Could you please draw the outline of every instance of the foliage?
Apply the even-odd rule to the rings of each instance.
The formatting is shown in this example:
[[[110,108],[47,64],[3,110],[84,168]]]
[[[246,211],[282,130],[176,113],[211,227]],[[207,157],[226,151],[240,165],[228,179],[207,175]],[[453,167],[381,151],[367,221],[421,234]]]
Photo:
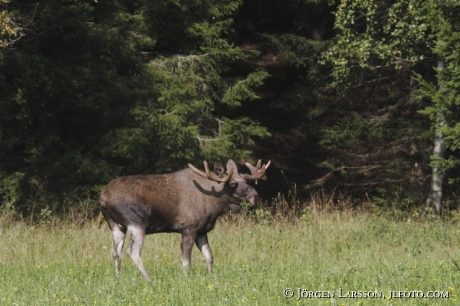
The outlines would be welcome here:
[[[460,133],[460,119],[459,115],[460,107],[459,91],[458,86],[460,79],[459,58],[460,36],[460,23],[457,17],[460,12],[460,4],[453,1],[427,1],[424,6],[424,12],[430,25],[432,33],[430,37],[433,42],[432,50],[442,61],[445,66],[436,68],[437,85],[432,83],[424,76],[420,74],[416,74],[416,78],[420,84],[419,96],[423,98],[429,98],[433,103],[424,109],[422,113],[429,116],[433,123],[434,127],[438,128],[443,135],[449,152],[445,158],[432,158],[431,167],[438,167],[444,172],[449,173],[449,183],[457,183],[459,178],[456,173],[460,164],[460,160],[458,156],[458,151],[460,147],[459,139]]]
[[[0,0],[0,50],[12,44],[15,38],[17,38],[20,33],[20,28],[17,26],[9,15],[7,10],[3,8],[11,1],[7,0]],[[0,54],[0,60],[1,58],[1,52]]]
[[[330,0],[238,0],[204,1],[199,0],[130,2],[124,1],[43,0],[39,1],[0,2],[0,39],[15,48],[1,48],[0,68],[0,205],[25,216],[44,216],[65,211],[71,206],[86,203],[97,212],[98,191],[114,177],[136,173],[162,173],[184,168],[188,162],[239,160],[262,158],[274,162],[269,174],[271,187],[261,191],[261,197],[290,196],[291,186],[297,186],[298,200],[321,190],[352,199],[371,200],[383,207],[412,208],[419,205],[427,193],[430,166],[441,165],[452,183],[457,180],[459,136],[457,92],[458,38],[457,1],[375,0],[334,1]],[[442,112],[443,128],[449,151],[445,159],[430,160],[433,129]],[[433,70],[438,54],[447,65],[441,70]],[[459,192],[452,186],[452,203]]]
[[[361,82],[360,73],[361,69],[374,70],[377,75],[389,67],[399,69],[407,65],[413,65],[423,59],[421,51],[426,43],[426,32],[428,27],[419,8],[422,6],[423,1],[411,0],[401,0],[390,3],[385,1],[373,0],[358,0],[354,1],[341,1],[335,13],[335,23],[334,28],[339,32],[328,51],[323,54],[323,61],[332,63],[332,69],[333,85],[344,87]]]
[[[341,1],[335,13],[335,22],[334,27],[337,32],[330,47],[322,55],[322,62],[332,66],[330,87],[342,96],[336,108],[342,118],[323,129],[320,143],[329,152],[328,157],[318,165],[330,171],[321,179],[317,180],[316,184],[328,182],[347,189],[360,192],[362,200],[372,195],[374,200],[388,207],[397,206],[402,209],[420,205],[426,194],[426,178],[428,157],[430,153],[429,140],[425,132],[429,125],[428,121],[418,114],[426,102],[412,98],[417,85],[411,79],[413,70],[426,73],[423,66],[432,64],[431,53],[426,49],[431,45],[428,37],[429,27],[422,9],[424,2],[408,0],[392,1],[359,0],[355,1]]]
[[[0,64],[0,168],[2,172],[0,185],[1,205],[12,201],[18,213],[28,216],[38,215],[42,211],[63,212],[72,203],[89,203],[96,211],[98,194],[102,186],[121,174],[171,171],[184,167],[186,163],[204,159],[221,160],[229,158],[248,159],[255,139],[268,136],[268,132],[249,116],[234,115],[241,104],[258,98],[254,91],[268,74],[261,69],[240,73],[233,68],[251,54],[232,44],[224,37],[231,32],[231,15],[241,2],[231,0],[217,4],[198,1],[184,1],[181,5],[171,1],[137,4],[106,1],[58,0],[44,0],[37,4],[26,2],[16,5],[12,13],[19,14],[34,11],[33,30],[15,44],[15,49],[4,50],[4,59]]]
[[[184,164],[188,161],[196,159],[196,153],[200,152],[201,157],[210,160],[223,160],[231,156],[237,159],[243,159],[251,153],[235,144],[251,145],[254,137],[265,137],[269,133],[248,117],[241,117],[233,119],[222,117],[225,112],[225,108],[237,108],[241,102],[257,98],[251,90],[259,85],[266,76],[266,72],[261,70],[251,73],[245,77],[221,78],[216,69],[214,53],[206,53],[202,55],[178,56],[170,58],[160,57],[150,62],[149,66],[155,85],[155,102],[133,109],[132,113],[137,120],[142,123],[145,131],[155,131],[162,146],[162,160],[167,156],[172,164]]]

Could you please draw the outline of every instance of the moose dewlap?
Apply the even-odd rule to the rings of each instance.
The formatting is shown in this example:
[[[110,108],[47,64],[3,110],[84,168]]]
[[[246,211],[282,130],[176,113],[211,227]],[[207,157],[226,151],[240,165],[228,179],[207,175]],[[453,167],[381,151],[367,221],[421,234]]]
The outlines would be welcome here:
[[[229,159],[226,169],[215,163],[214,173],[209,170],[208,163],[204,161],[205,172],[200,170],[189,164],[189,168],[168,174],[158,175],[137,175],[120,177],[112,181],[102,190],[100,200],[102,213],[112,232],[113,244],[112,256],[114,260],[116,275],[119,276],[124,239],[128,230],[131,238],[128,253],[140,271],[147,280],[152,280],[145,268],[140,255],[143,245],[145,235],[163,232],[176,232],[181,234],[182,267],[185,272],[191,262],[191,255],[193,243],[197,245],[206,260],[208,271],[212,272],[213,256],[208,240],[207,233],[214,228],[217,218],[230,210],[239,211],[241,202],[247,201],[252,207],[259,202],[258,192],[245,181],[251,180],[266,179],[265,172],[271,162],[261,166],[260,159],[255,167],[246,162],[246,166],[250,169],[251,174],[239,174],[236,163]]]

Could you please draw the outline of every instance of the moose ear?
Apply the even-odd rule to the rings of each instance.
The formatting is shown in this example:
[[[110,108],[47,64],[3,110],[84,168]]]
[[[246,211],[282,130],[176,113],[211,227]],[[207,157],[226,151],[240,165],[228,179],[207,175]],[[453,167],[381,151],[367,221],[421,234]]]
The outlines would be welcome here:
[[[227,172],[228,172],[232,169],[234,169],[234,173],[238,173],[238,168],[236,162],[230,159],[229,159],[227,163]]]

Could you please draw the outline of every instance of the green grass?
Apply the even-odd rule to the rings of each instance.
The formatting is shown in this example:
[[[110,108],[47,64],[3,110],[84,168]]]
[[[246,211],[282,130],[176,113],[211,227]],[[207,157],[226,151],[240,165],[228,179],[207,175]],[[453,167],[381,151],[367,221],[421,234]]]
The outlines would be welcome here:
[[[187,276],[181,272],[180,251],[180,234],[157,234],[148,236],[142,254],[146,267],[154,281],[146,282],[125,251],[120,278],[116,280],[111,255],[111,237],[106,224],[94,222],[81,226],[56,221],[53,225],[32,226],[21,223],[0,222],[0,305],[251,305],[457,305],[459,301],[460,271],[456,263],[460,264],[460,230],[457,225],[439,221],[395,222],[369,215],[354,216],[336,213],[324,214],[312,213],[304,220],[291,223],[284,221],[256,223],[239,218],[218,222],[216,229],[208,235],[215,259],[213,275],[206,274],[206,265],[198,249],[193,250],[192,266]],[[450,298],[437,299],[417,298],[388,298],[389,291],[447,291]],[[386,298],[342,298],[338,296],[340,287],[343,295],[350,291],[382,292]],[[297,290],[334,292],[335,298],[303,298],[297,301]],[[284,288],[291,288],[294,292],[294,298],[286,299],[283,295]]]

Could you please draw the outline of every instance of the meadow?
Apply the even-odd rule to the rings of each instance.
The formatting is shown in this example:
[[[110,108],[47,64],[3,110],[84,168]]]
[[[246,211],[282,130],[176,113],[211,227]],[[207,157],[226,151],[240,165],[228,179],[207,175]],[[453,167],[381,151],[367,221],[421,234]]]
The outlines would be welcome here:
[[[180,256],[180,234],[158,234],[147,236],[142,255],[146,268],[155,281],[146,282],[124,250],[120,279],[116,279],[111,255],[111,236],[106,224],[100,219],[82,223],[56,220],[37,225],[0,218],[0,305],[317,305],[455,305],[459,304],[460,274],[460,229],[456,223],[434,220],[410,220],[396,221],[370,214],[313,211],[297,219],[250,218],[243,216],[221,218],[209,236],[214,255],[214,274],[207,274],[205,261],[196,247],[193,251],[191,267],[187,275],[182,274]]]

